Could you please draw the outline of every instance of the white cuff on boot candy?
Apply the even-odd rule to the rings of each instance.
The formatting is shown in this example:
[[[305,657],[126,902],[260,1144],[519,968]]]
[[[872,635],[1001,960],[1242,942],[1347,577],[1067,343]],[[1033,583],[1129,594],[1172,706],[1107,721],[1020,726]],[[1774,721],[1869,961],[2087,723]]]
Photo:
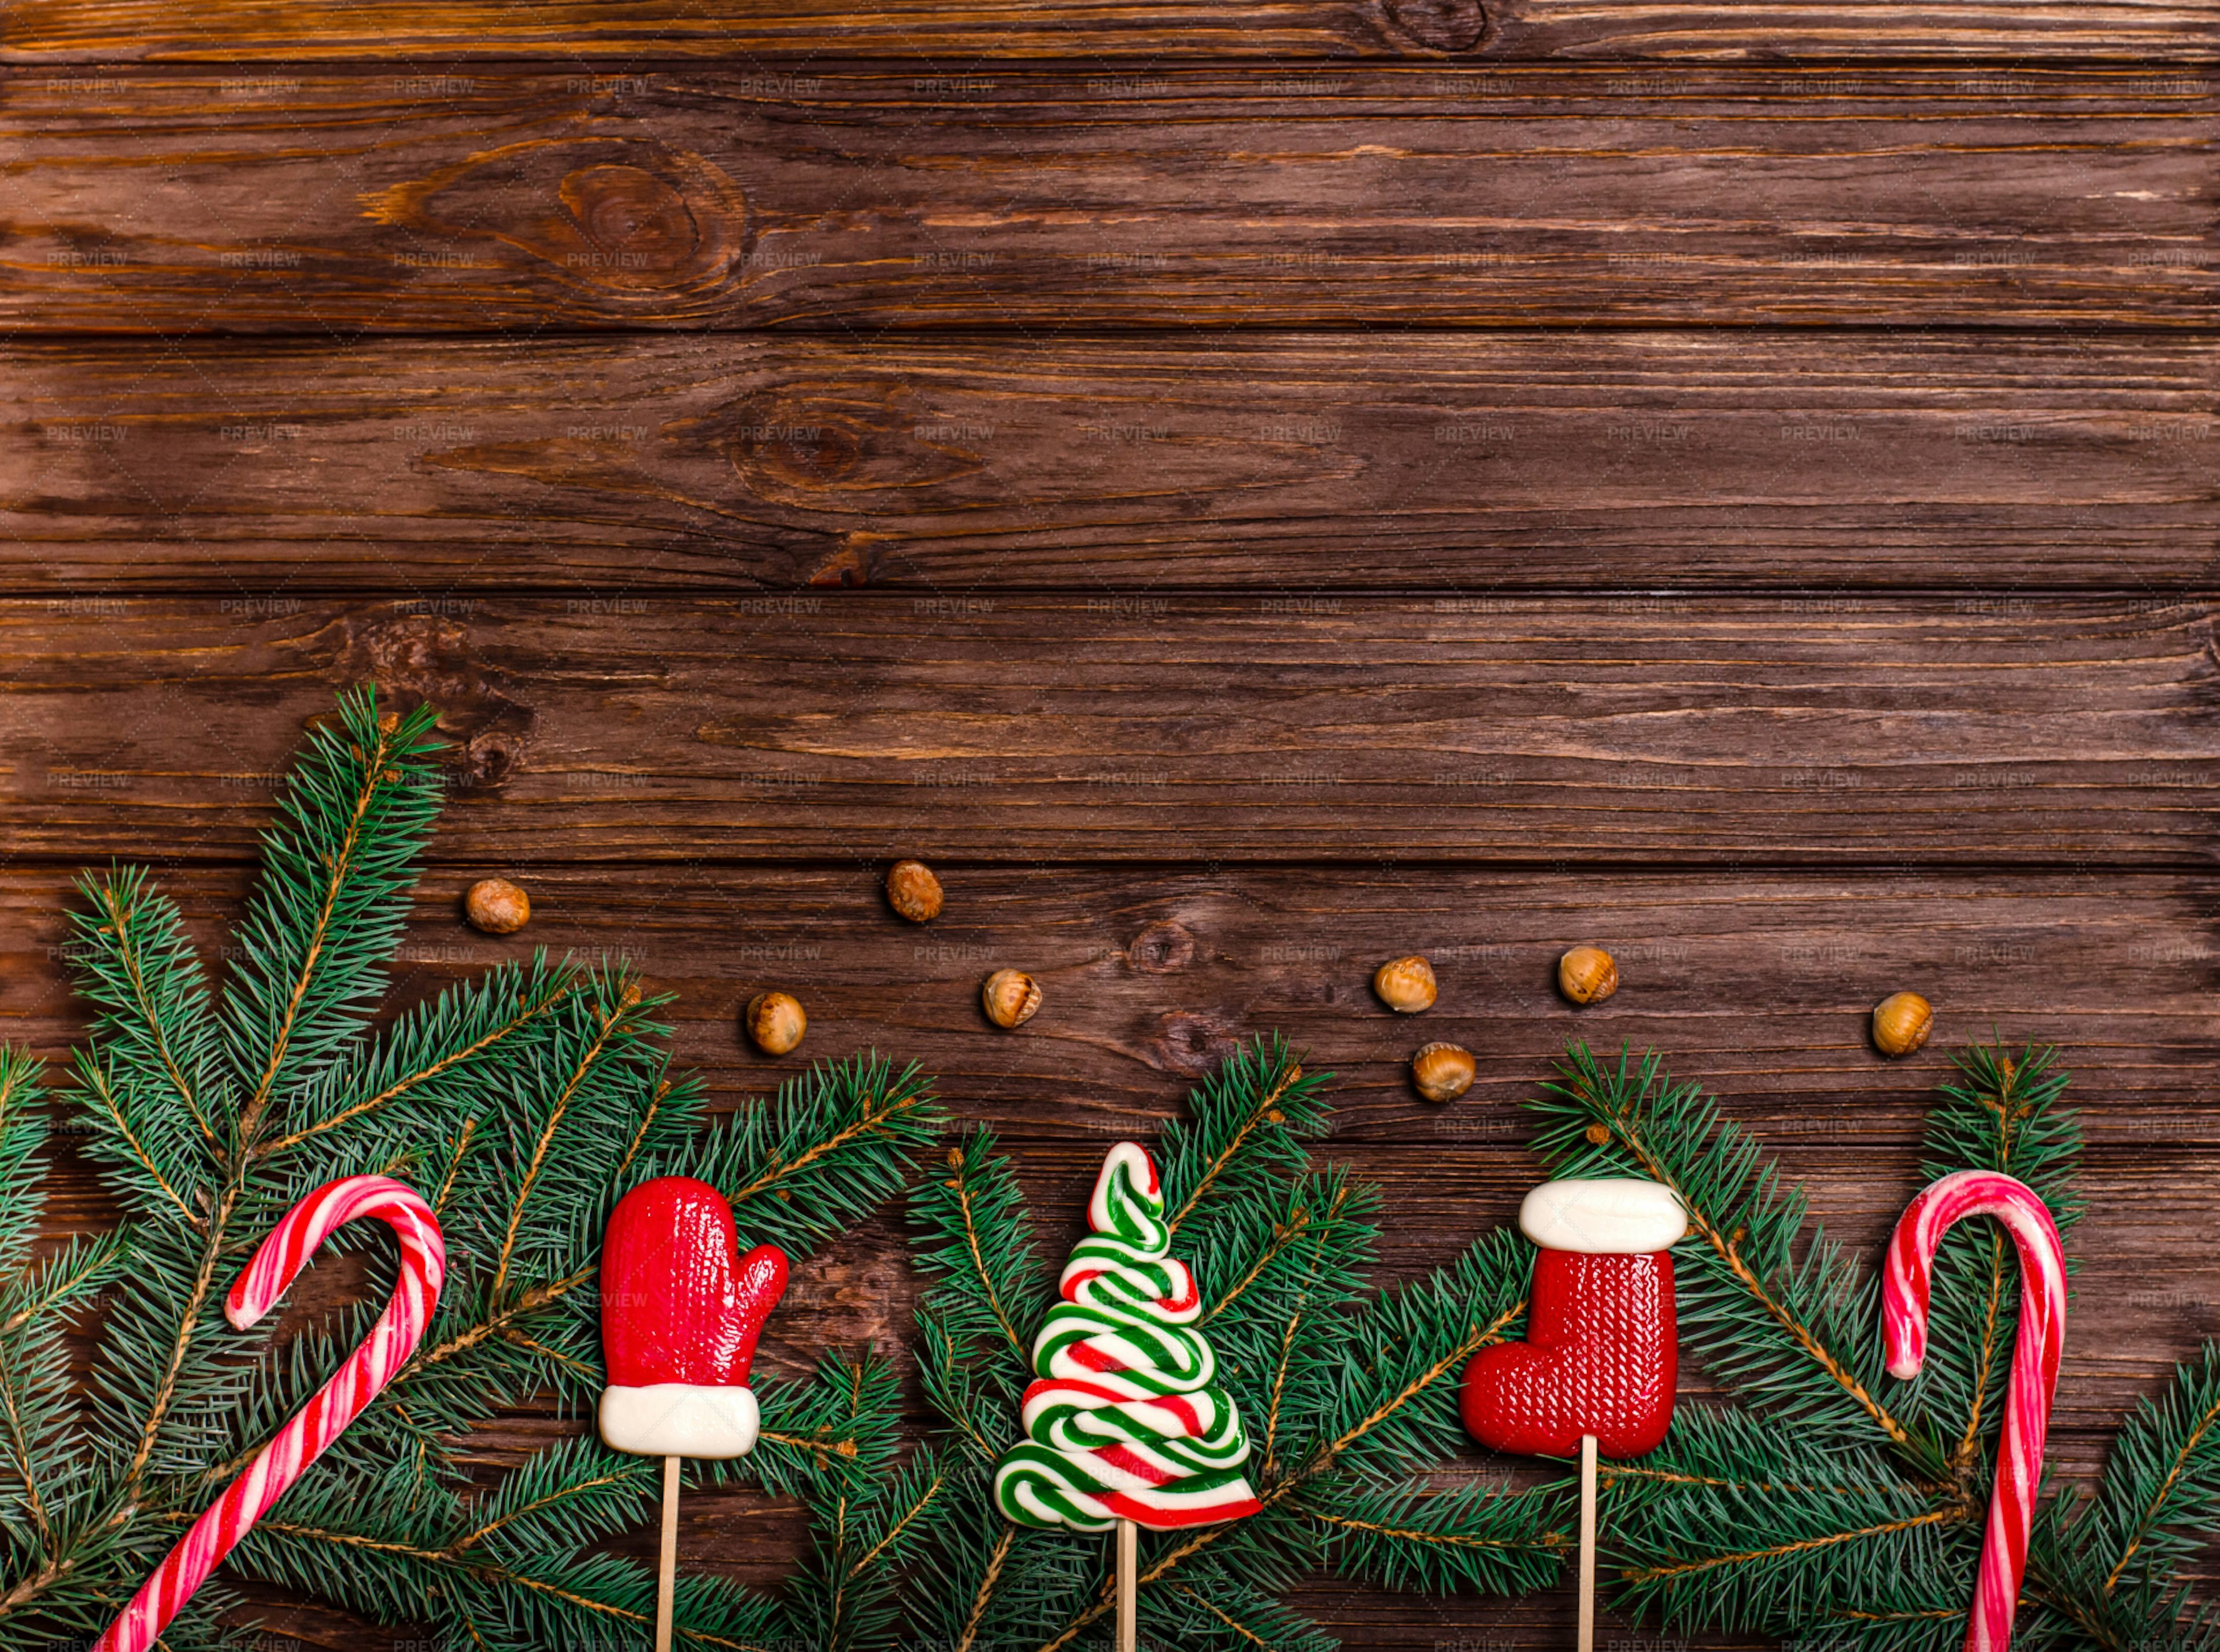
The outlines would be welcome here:
[[[1687,1234],[1687,1216],[1676,1195],[1663,1185],[1637,1178],[1564,1180],[1545,1183],[1532,1189],[1522,1202],[1518,1224],[1526,1238],[1546,1250],[1605,1255],[1643,1255],[1666,1250]]]
[[[612,1386],[604,1390],[599,1406],[599,1432],[611,1449],[644,1456],[720,1459],[746,1456],[756,1443],[759,1424],[758,1406],[751,1389],[743,1386],[703,1386],[670,1383],[639,1387]]]

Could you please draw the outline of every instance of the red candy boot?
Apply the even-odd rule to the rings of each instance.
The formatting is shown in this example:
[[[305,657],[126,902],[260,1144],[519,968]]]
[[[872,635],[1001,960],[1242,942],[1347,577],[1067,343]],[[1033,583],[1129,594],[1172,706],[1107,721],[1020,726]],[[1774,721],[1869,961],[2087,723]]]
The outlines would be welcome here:
[[[1669,1425],[1678,1373],[1670,1245],[1685,1233],[1685,1216],[1668,1189],[1634,1180],[1550,1182],[1531,1193],[1521,1212],[1521,1227],[1537,1245],[1525,1341],[1483,1350],[1468,1366],[1460,1406],[1466,1426],[1482,1443],[1509,1453],[1556,1456],[1575,1456],[1585,1434],[1596,1436],[1600,1455],[1619,1460],[1643,1456],[1660,1445]]]

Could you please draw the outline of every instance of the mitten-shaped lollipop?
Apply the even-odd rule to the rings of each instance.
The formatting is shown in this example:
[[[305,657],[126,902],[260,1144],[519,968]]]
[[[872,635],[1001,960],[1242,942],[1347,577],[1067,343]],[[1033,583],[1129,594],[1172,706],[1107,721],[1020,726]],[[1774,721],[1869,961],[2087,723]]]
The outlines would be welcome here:
[[[1243,1471],[1250,1449],[1232,1400],[1217,1382],[1214,1354],[1195,1325],[1202,1308],[1188,1266],[1170,1256],[1163,1188],[1144,1149],[1126,1141],[1110,1150],[1088,1205],[1092,1235],[1076,1248],[1060,1278],[1062,1301],[1051,1310],[1034,1342],[1033,1362],[1038,1377],[1023,1394],[1020,1416],[1028,1437],[1006,1452],[995,1474],[995,1496],[1005,1517],[1023,1524],[1088,1530],[1119,1530],[1119,1648],[1130,1649],[1133,1639],[1135,1526],[1162,1530],[1235,1520],[1257,1512],[1260,1506]]]
[[[759,1411],[747,1381],[761,1327],[785,1289],[789,1265],[782,1250],[763,1244],[740,1256],[731,1208],[714,1188],[689,1177],[664,1177],[644,1183],[621,1199],[608,1221],[602,1266],[602,1338],[609,1381],[598,1407],[601,1436],[614,1449],[665,1458],[656,1647],[662,1652],[670,1645],[676,1550],[678,1467],[681,1457],[730,1458],[747,1455],[757,1442]]]
[[[1556,1181],[1533,1189],[1521,1204],[1520,1229],[1538,1249],[1529,1301],[1527,1341],[1482,1350],[1464,1373],[1461,1406],[1467,1429],[1492,1449],[1524,1454],[1566,1456],[1578,1449],[1581,1461],[1581,1649],[1592,1646],[1595,1487],[1598,1453],[1618,1459],[1643,1456],[1660,1445],[1670,1424],[1678,1372],[1670,1247],[1687,1232],[1686,1213],[1669,1188],[1642,1180]]]

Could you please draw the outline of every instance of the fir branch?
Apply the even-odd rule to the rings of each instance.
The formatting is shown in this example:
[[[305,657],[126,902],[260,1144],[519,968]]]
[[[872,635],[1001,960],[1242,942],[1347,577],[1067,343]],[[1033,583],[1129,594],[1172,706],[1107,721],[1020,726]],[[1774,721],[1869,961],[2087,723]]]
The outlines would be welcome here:
[[[1219,1375],[1234,1398],[1254,1443],[1247,1468],[1262,1508],[1246,1520],[1144,1537],[1138,1580],[1151,1620],[1182,1646],[1328,1646],[1320,1630],[1277,1603],[1275,1593],[1318,1566],[1404,1582],[1453,1575],[1522,1589],[1555,1574],[1563,1546],[1562,1487],[1514,1496],[1475,1490],[1442,1499],[1419,1483],[1462,1450],[1452,1391],[1471,1354],[1518,1330],[1528,1259],[1518,1241],[1499,1235],[1413,1285],[1375,1295],[1366,1287],[1378,1194],[1339,1169],[1312,1174],[1302,1138],[1323,1132],[1325,1104],[1293,1054],[1275,1040],[1243,1050],[1189,1099],[1196,1117],[1168,1131],[1159,1167],[1199,1289]],[[1050,1293],[1010,1164],[984,1131],[974,1133],[914,1196],[918,1258],[931,1283],[918,1309],[920,1365],[928,1399],[980,1474],[963,1480],[911,1599],[911,1630],[964,1649],[988,1644],[1062,1652],[1094,1631],[1115,1605],[1100,1537],[1015,1530],[1001,1518],[985,1470],[1017,1437],[1016,1395],[1032,1374],[1024,1329],[1037,1320]]]
[[[1316,1626],[1241,1578],[1219,1574],[1204,1583],[1182,1582],[1169,1585],[1151,1599],[1159,1616],[1169,1616],[1172,1642],[1182,1648],[1207,1649],[1223,1646],[1234,1652],[1258,1647],[1271,1652],[1333,1652],[1338,1643]]]
[[[225,998],[227,1044],[235,1072],[246,1090],[234,1125],[240,1152],[258,1144],[267,1113],[291,1075],[309,1074],[362,1022],[362,1007],[384,986],[383,963],[400,938],[415,857],[429,833],[440,797],[438,776],[429,765],[434,713],[426,707],[404,716],[377,714],[372,695],[342,696],[339,726],[319,728],[289,776],[278,825],[265,837],[265,874],[241,927],[246,944]]]
[[[327,1546],[350,1556],[349,1569],[358,1571],[365,1558],[380,1558],[406,1563],[412,1569],[475,1587],[536,1596],[593,1620],[640,1629],[652,1627],[653,1607],[626,1605],[612,1599],[605,1578],[577,1579],[524,1562],[503,1563],[461,1553],[450,1548],[431,1548],[295,1520],[266,1518],[254,1528],[254,1533],[306,1545]],[[750,1640],[714,1633],[682,1621],[674,1625],[676,1642],[727,1652],[779,1652],[772,1636]],[[649,1599],[652,1600],[653,1582],[637,1567],[622,1568],[636,1589],[644,1580]],[[696,1580],[682,1580],[679,1598],[683,1603],[699,1587]],[[266,1557],[261,1569],[275,1572],[284,1569]],[[435,1622],[449,1614],[433,1610],[425,1613]],[[620,1564],[602,1556],[604,1569]]]
[[[175,1166],[176,1161],[157,1147],[174,1147],[174,1138],[161,1142],[149,1127],[150,1120],[132,1116],[97,1057],[80,1051],[72,1067],[78,1095],[105,1127],[104,1137],[97,1139],[95,1155],[131,1173],[119,1180],[128,1192],[140,1194],[142,1206],[150,1194],[187,1230],[205,1234],[208,1225],[184,1189],[174,1184],[176,1170],[165,1170],[165,1160]],[[191,1192],[204,1194],[204,1188],[192,1188]]]
[[[0,1337],[17,1330],[32,1320],[72,1312],[90,1301],[118,1274],[128,1260],[130,1233],[127,1228],[93,1237],[72,1236],[64,1250],[32,1270],[0,1296]]]
[[[2100,1499],[2089,1521],[2088,1537],[2108,1563],[2100,1586],[2109,1596],[2125,1580],[2165,1582],[2175,1564],[2202,1548],[2220,1507],[2220,1342],[2207,1343],[2198,1362],[2179,1367],[2169,1391],[2159,1400],[2142,1400],[2110,1454]]]
[[[32,1264],[43,1138],[33,1063],[0,1050],[0,1644],[79,1643],[97,1635],[217,1487],[248,1465],[365,1332],[393,1279],[392,1239],[370,1224],[334,1233],[327,1247],[368,1256],[369,1291],[277,1349],[229,1331],[215,1300],[254,1244],[302,1195],[332,1178],[374,1169],[432,1188],[447,1243],[448,1281],[422,1349],[227,1560],[225,1572],[309,1593],[382,1621],[421,1623],[458,1643],[521,1651],[644,1636],[655,1602],[652,1573],[592,1548],[633,1524],[652,1493],[653,1466],[581,1437],[548,1449],[470,1496],[471,1430],[498,1410],[545,1399],[582,1406],[602,1378],[592,1287],[606,1214],[630,1181],[656,1169],[733,1168],[762,1226],[779,1228],[791,1252],[861,1218],[902,1183],[910,1154],[939,1124],[925,1081],[870,1057],[820,1069],[704,1139],[699,1087],[669,1073],[652,999],[620,968],[585,969],[537,956],[370,1026],[440,789],[429,765],[431,712],[383,717],[368,694],[343,696],[337,726],[315,734],[288,782],[221,1004],[212,1002],[173,907],[128,867],[86,882],[73,957],[95,1012],[69,1096],[91,1125],[90,1150],[135,1222]],[[705,1467],[702,1480],[741,1472],[811,1506],[883,1492],[896,1454],[899,1390],[837,1359],[811,1384],[759,1380],[764,1430],[745,1468]],[[689,1577],[678,1587],[677,1639],[686,1648],[763,1649],[781,1639],[776,1604],[721,1580]],[[855,1599],[878,1600],[923,1524],[909,1521],[848,1554]],[[164,1636],[178,1650],[235,1645],[221,1622],[239,1597],[213,1580]],[[73,1313],[106,1291],[92,1383],[75,1393],[60,1337]]]
[[[1546,1586],[1558,1575],[1562,1557],[1575,1543],[1562,1524],[1565,1506],[1562,1487],[1517,1493],[1494,1485],[1475,1482],[1444,1493],[1415,1481],[1363,1488],[1344,1500],[1297,1506],[1306,1518],[1327,1530],[1340,1570],[1394,1587],[1445,1594],[1463,1587],[1492,1593],[1514,1593]]]
[[[1816,1535],[1799,1537],[1759,1549],[1736,1551],[1626,1570],[1622,1576],[1637,1588],[1678,1580],[1723,1568],[1751,1568],[1842,1543],[1912,1531],[1941,1524],[1963,1521],[1967,1516],[1963,1509],[1935,1509],[1865,1527],[1846,1530],[1829,1530]]]
[[[1189,1094],[1190,1121],[1175,1122],[1163,1131],[1161,1171],[1167,1195],[1169,1227],[1175,1236],[1187,1219],[1216,1193],[1232,1193],[1260,1178],[1299,1170],[1307,1163],[1300,1142],[1323,1133],[1326,1109],[1322,1100],[1323,1075],[1305,1075],[1298,1056],[1275,1034],[1269,1039],[1246,1043]]]
[[[2011,1248],[1996,1231],[1974,1227],[1947,1235],[1937,1256],[1924,1373],[1881,1395],[1876,1290],[1864,1270],[1821,1235],[1802,1197],[1711,1098],[1622,1053],[1615,1071],[1576,1046],[1539,1102],[1538,1144],[1562,1175],[1641,1174],[1674,1188],[1691,1217],[1678,1306],[1683,1342],[1737,1401],[1727,1408],[1682,1406],[1663,1448],[1639,1463],[1612,1465],[1603,1475],[1605,1524],[1619,1552],[1618,1605],[1673,1624],[1849,1637],[1877,1652],[1940,1652],[1962,1623],[1980,1544],[1988,1469],[2013,1339]],[[1927,1176],[1976,1167],[2015,1175],[2041,1193],[2064,1224],[2079,1210],[2073,1175],[2080,1141],[2051,1051],[1977,1049],[1963,1056],[1929,1118]],[[2027,1572],[2028,1600],[2021,1624],[2027,1644],[2088,1642],[2126,1652],[2115,1612],[2090,1579],[2105,1521],[2069,1519],[2055,1500],[2039,1516]],[[2166,1638],[2155,1619],[2179,1606],[2150,1590],[2139,1599],[2144,1645]],[[2163,1469],[2123,1481],[2155,1490]]]
[[[689,1172],[727,1191],[738,1223],[760,1240],[777,1244],[797,1262],[903,1188],[914,1156],[936,1137],[945,1123],[929,1082],[914,1063],[900,1069],[872,1054],[813,1065],[806,1073],[783,1083],[767,1105],[751,1108],[708,1137]]]
[[[897,1618],[894,1566],[914,1557],[944,1517],[955,1473],[925,1451],[875,1494],[861,1495],[856,1487],[842,1487],[821,1498],[814,1523],[820,1535],[814,1550],[789,1589],[789,1607],[800,1643],[832,1652],[878,1643]]]
[[[1015,1425],[1017,1397],[1031,1376],[1031,1343],[1018,1327],[1038,1320],[1051,1294],[1051,1277],[1039,1259],[1013,1167],[989,1131],[979,1128],[945,1154],[947,1175],[925,1177],[911,1195],[918,1265],[932,1282],[917,1309],[920,1375],[929,1401],[961,1436],[965,1449],[982,1462],[992,1462],[1008,1443]]]
[[[2052,1052],[2030,1048],[2015,1058],[1997,1048],[1978,1045],[1956,1056],[1956,1076],[1941,1085],[1928,1121],[1922,1175],[1931,1180],[1961,1168],[1984,1169],[2014,1176],[2043,1195],[2063,1233],[2069,1233],[2080,1209],[2071,1174],[2081,1144],[2078,1119],[2059,1103],[2068,1081]],[[1930,1355],[1919,1379],[1905,1393],[1901,1409],[1950,1444],[1949,1471],[1961,1477],[1975,1472],[1988,1424],[2004,1401],[2011,1351],[2017,1269],[2017,1253],[1997,1225],[1986,1224],[1947,1234],[1936,1258],[1930,1325]]]
[[[76,887],[94,911],[70,914],[75,938],[72,951],[79,990],[100,1012],[93,1022],[93,1034],[128,1066],[141,1065],[165,1096],[184,1110],[211,1159],[221,1146],[212,1113],[223,1100],[219,1034],[203,971],[174,902],[153,892],[144,870],[118,865],[103,880],[80,876]]]
[[[631,1013],[640,1007],[644,997],[636,983],[626,982],[611,1001],[597,1002],[589,1012],[592,1025],[582,1048],[571,1058],[551,1105],[540,1119],[532,1151],[510,1202],[508,1216],[492,1275],[491,1296],[498,1301],[506,1294],[508,1274],[532,1197],[552,1148],[570,1117],[572,1104]]]
[[[951,1652],[970,1652],[1009,1554],[1017,1528],[1007,1524],[994,1542],[986,1568],[964,1618],[960,1633],[951,1644]]]
[[[1879,1354],[1864,1331],[1874,1320],[1872,1287],[1855,1264],[1815,1231],[1799,1264],[1791,1250],[1805,1229],[1808,1208],[1800,1190],[1785,1188],[1755,1142],[1694,1085],[1676,1085],[1651,1055],[1635,1066],[1624,1050],[1613,1071],[1582,1044],[1574,1046],[1533,1108],[1545,1119],[1534,1144],[1559,1175],[1633,1175],[1662,1183],[1679,1195],[1699,1247],[1682,1283],[1682,1323],[1707,1366],[1732,1380],[1749,1402],[1771,1406],[1804,1426],[1870,1425],[1939,1480],[1948,1473],[1943,1451],[1878,1399]]]
[[[1334,1433],[1300,1473],[1305,1480],[1331,1468],[1362,1467],[1373,1472],[1398,1476],[1461,1449],[1462,1436],[1447,1398],[1447,1386],[1478,1351],[1509,1338],[1522,1324],[1530,1263],[1524,1240],[1500,1230],[1474,1244],[1456,1262],[1399,1290],[1382,1294],[1350,1342],[1344,1359],[1348,1374],[1330,1420]],[[1417,1403],[1430,1395],[1437,1403],[1427,1407]]]
[[[1022,1218],[1023,1196],[992,1132],[981,1126],[945,1155],[950,1175],[921,1185],[912,1206],[927,1235],[941,1238],[943,1247],[920,1258],[928,1270],[971,1293],[985,1318],[1019,1360],[1030,1360],[1030,1340],[1017,1329],[1020,1319],[1038,1317],[1044,1292],[1035,1248]]]
[[[889,1365],[877,1358],[857,1359],[828,1352],[806,1383],[763,1377],[756,1385],[763,1420],[757,1451],[743,1462],[706,1465],[711,1478],[739,1474],[772,1493],[806,1496],[838,1487],[853,1495],[876,1488],[895,1462],[899,1450],[900,1390]]]
[[[442,1082],[475,1078],[482,1067],[587,988],[591,977],[571,967],[550,969],[544,951],[537,953],[529,969],[507,965],[478,982],[443,993],[432,1007],[404,1015],[386,1043],[361,1060],[339,1067],[309,1094],[302,1110],[307,1116],[299,1127],[259,1147],[258,1156],[272,1157],[361,1120]]]

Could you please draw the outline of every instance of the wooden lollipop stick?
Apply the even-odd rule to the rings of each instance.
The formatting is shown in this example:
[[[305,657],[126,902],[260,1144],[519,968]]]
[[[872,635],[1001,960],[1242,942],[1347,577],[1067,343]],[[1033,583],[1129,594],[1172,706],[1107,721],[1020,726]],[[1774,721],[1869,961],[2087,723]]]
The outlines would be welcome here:
[[[1581,1444],[1579,1595],[1578,1606],[1577,1652],[1593,1652],[1594,1624],[1595,1542],[1598,1484],[1598,1441],[1594,1435],[1583,1435]]]
[[[1132,1520],[1119,1519],[1117,1528],[1117,1627],[1116,1652],[1135,1652],[1137,1630],[1137,1526]]]
[[[678,1498],[681,1458],[670,1455],[664,1457],[654,1652],[670,1652],[673,1631],[675,1577],[677,1542]]]

